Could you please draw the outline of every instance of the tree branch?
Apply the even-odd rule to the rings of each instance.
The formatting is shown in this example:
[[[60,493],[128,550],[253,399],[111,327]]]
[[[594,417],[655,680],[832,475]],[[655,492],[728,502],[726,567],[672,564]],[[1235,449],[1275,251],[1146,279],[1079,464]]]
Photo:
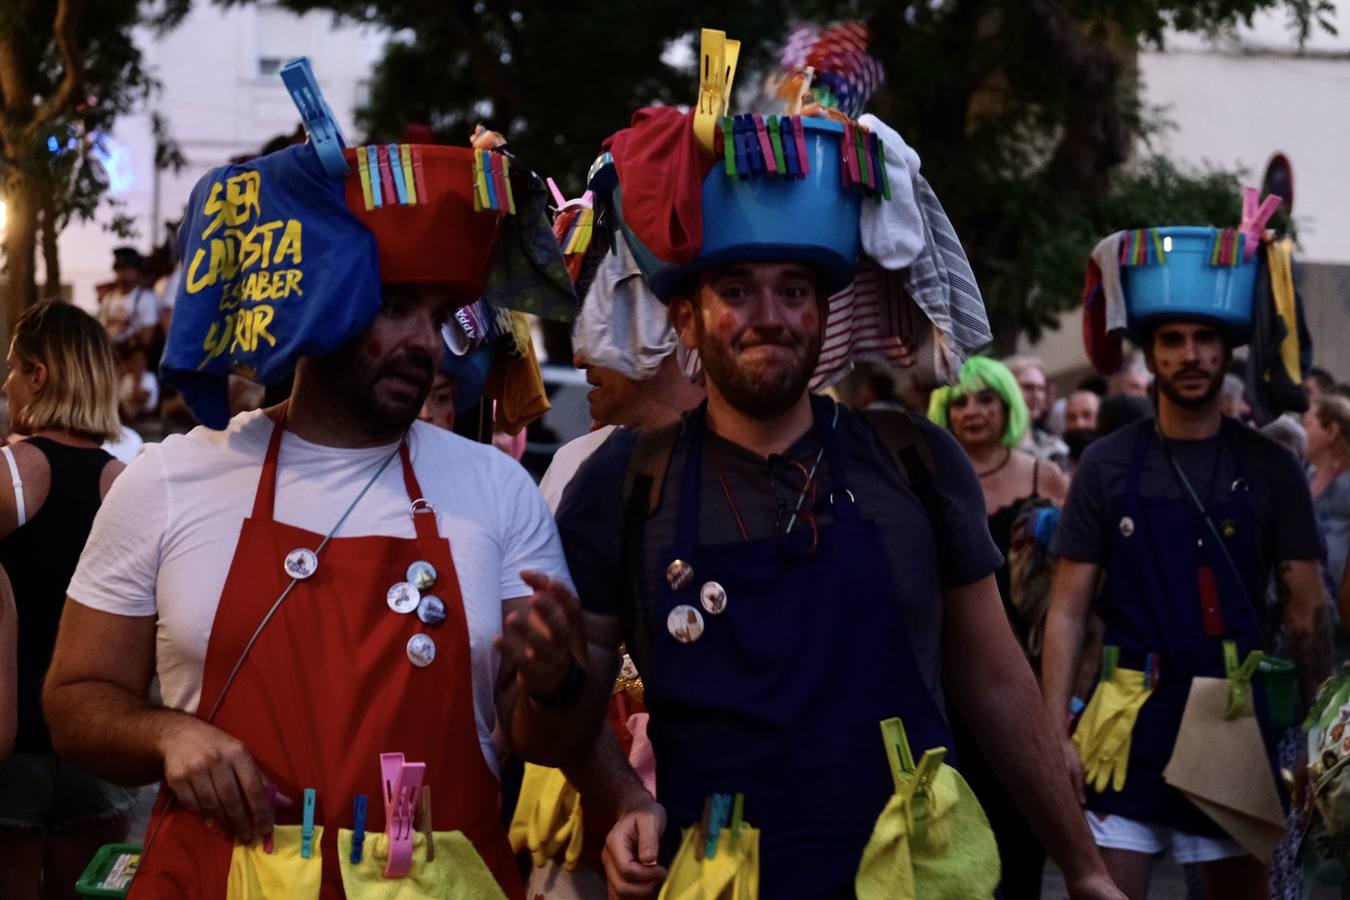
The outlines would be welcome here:
[[[79,47],[76,33],[82,7],[82,0],[59,0],[53,30],[55,41],[63,63],[62,78],[56,90],[42,102],[27,127],[25,137],[30,137],[36,131],[74,106],[80,98],[84,80],[83,57]]]

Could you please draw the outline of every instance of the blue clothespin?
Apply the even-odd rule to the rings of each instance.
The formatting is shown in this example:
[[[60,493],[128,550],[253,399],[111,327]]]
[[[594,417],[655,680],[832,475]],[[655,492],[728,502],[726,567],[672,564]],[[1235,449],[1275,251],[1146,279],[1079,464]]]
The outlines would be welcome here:
[[[350,170],[342,152],[345,142],[335,119],[321,92],[307,58],[299,57],[289,61],[282,67],[280,75],[300,114],[310,139],[326,172],[333,178],[346,178]]]
[[[363,795],[356,795],[354,799],[354,817],[353,832],[350,856],[350,862],[357,865],[362,861],[367,809],[367,797]]]
[[[715,858],[721,830],[727,823],[732,807],[732,794],[714,794],[712,800],[712,811],[709,819],[704,856],[708,859]]]
[[[316,790],[312,788],[305,788],[303,798],[303,814],[301,840],[301,857],[307,859],[312,858],[313,852],[313,839],[316,796]]]

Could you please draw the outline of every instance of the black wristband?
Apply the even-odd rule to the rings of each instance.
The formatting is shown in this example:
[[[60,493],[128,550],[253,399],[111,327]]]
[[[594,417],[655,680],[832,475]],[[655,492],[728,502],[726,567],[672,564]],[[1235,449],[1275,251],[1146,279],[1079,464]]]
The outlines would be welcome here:
[[[570,667],[558,689],[552,695],[542,696],[530,693],[529,697],[540,706],[548,708],[570,708],[576,706],[584,693],[588,680],[587,673],[573,657]]]

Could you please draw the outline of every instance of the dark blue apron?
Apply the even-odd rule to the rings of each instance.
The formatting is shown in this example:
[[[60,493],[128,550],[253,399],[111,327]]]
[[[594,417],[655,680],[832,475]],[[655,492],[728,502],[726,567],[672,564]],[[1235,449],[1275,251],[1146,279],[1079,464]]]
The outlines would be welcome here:
[[[916,757],[932,746],[952,747],[949,730],[917,667],[901,613],[903,595],[893,586],[875,524],[860,517],[848,487],[829,399],[810,399],[831,482],[833,523],[820,528],[817,552],[805,557],[789,556],[776,538],[715,545],[698,544],[705,418],[702,407],[686,419],[687,454],[680,483],[675,544],[660,556],[661,571],[675,558],[693,563],[693,583],[676,592],[661,578],[653,607],[651,653],[642,673],[657,764],[657,796],[668,812],[666,859],[683,828],[700,821],[705,798],[715,792],[745,794],[745,821],[761,830],[761,897],[852,898],[854,876],[876,820],[894,789],[878,722],[893,715],[902,718]],[[668,612],[683,603],[700,611],[705,627],[699,640],[681,644],[666,629]],[[724,612],[712,616],[700,604],[700,589],[708,580],[722,584],[728,597]]]
[[[1234,640],[1241,660],[1252,650],[1265,648],[1265,623],[1254,604],[1263,604],[1269,573],[1261,564],[1262,525],[1251,483],[1247,478],[1235,428],[1244,427],[1225,418],[1219,434],[1218,453],[1234,457],[1233,481],[1216,486],[1204,500],[1210,519],[1223,534],[1237,573],[1224,556],[1200,513],[1179,487],[1175,497],[1140,496],[1139,484],[1147,452],[1162,452],[1152,421],[1140,426],[1123,494],[1112,500],[1112,543],[1099,610],[1105,624],[1104,643],[1119,646],[1121,667],[1144,670],[1146,655],[1153,654],[1158,666],[1158,685],[1140,710],[1132,736],[1126,783],[1121,792],[1087,790],[1087,809],[1215,837],[1225,835],[1218,825],[1163,780],[1162,773],[1172,755],[1193,676],[1225,677],[1223,641]],[[1261,678],[1253,679],[1254,705],[1273,770],[1276,734],[1269,724]],[[1218,616],[1204,613],[1197,572],[1204,565],[1211,571],[1217,588]],[[1222,759],[1223,748],[1215,747],[1216,759]]]

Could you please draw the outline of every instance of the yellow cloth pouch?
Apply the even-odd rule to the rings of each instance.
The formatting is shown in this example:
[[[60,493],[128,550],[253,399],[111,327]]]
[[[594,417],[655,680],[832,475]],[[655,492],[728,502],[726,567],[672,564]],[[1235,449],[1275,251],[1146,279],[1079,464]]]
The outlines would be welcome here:
[[[657,900],[759,900],[759,831],[742,823],[738,829],[727,827],[720,830],[715,856],[705,856],[707,838],[702,825],[691,826],[683,831],[681,843]]]
[[[534,866],[543,866],[547,860],[560,860],[566,870],[574,870],[581,853],[583,840],[582,813],[579,794],[559,769],[526,764],[520,796],[508,833],[512,849],[517,854],[529,850]]]
[[[946,749],[930,749],[916,766],[901,721],[893,718],[881,723],[897,790],[880,815],[864,852],[854,884],[858,900],[962,900],[992,896],[1001,878],[997,843],[980,804],[960,773],[944,763]]]
[[[298,825],[275,826],[273,833],[273,852],[265,852],[261,839],[250,845],[236,844],[233,849],[227,884],[226,900],[318,900],[322,874],[320,847],[323,828],[314,826],[312,858],[303,858],[300,853],[302,828]]]
[[[361,862],[353,865],[350,860],[353,831],[340,828],[338,836],[338,849],[343,885],[348,900],[506,900],[505,894],[469,840],[460,832],[433,832],[434,858],[428,862],[426,855],[426,835],[420,832],[415,833],[411,869],[405,878],[385,879],[384,872],[387,856],[387,836],[383,833],[366,833]]]
[[[1114,645],[1103,648],[1102,676],[1072,736],[1072,740],[1083,766],[1085,782],[1098,792],[1106,791],[1108,784],[1113,791],[1121,791],[1125,784],[1133,730],[1140,710],[1153,692],[1152,679],[1145,671],[1120,668],[1116,663],[1119,651]]]

